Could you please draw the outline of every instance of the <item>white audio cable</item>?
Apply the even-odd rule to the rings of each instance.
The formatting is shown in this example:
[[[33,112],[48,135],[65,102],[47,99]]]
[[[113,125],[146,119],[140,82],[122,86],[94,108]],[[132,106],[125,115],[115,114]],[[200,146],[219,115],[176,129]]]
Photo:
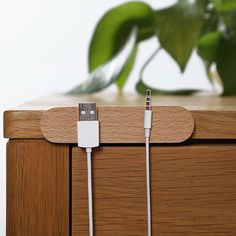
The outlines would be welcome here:
[[[151,201],[151,197],[150,178],[150,146],[150,132],[152,125],[152,119],[151,100],[151,90],[147,90],[146,95],[146,108],[144,114],[144,127],[145,131],[146,147],[146,182],[147,202],[147,214],[148,232],[148,236],[151,236],[152,234],[152,220]]]
[[[79,120],[77,124],[78,134],[78,146],[86,149],[87,157],[88,180],[88,198],[89,218],[89,236],[93,236],[93,208],[92,187],[92,148],[100,146],[99,145],[99,122],[97,119],[96,103],[80,103],[79,106]]]

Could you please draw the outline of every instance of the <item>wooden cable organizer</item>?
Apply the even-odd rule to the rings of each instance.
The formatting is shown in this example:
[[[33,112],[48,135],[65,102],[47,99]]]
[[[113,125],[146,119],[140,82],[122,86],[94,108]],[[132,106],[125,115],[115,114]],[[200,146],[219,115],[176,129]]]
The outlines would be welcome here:
[[[98,107],[98,118],[100,122],[100,144],[116,143],[118,144],[133,143],[145,143],[143,123],[144,121],[144,112],[145,108],[140,106],[128,107],[113,107],[110,106],[106,107]],[[151,143],[180,143],[185,141],[192,136],[194,128],[194,121],[190,112],[181,107],[172,107],[162,106],[158,107],[156,106],[152,108],[153,110],[153,125],[151,139]],[[66,108],[55,108],[48,111],[43,114],[40,121],[42,135],[49,141],[55,143],[77,143],[77,123],[79,111],[77,107],[70,107]]]

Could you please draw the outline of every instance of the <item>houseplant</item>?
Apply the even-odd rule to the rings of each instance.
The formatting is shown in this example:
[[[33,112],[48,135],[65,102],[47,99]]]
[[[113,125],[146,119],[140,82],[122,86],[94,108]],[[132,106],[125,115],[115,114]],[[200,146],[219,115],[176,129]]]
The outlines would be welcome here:
[[[175,61],[179,66],[183,73],[194,49],[196,49],[203,62],[210,81],[213,83],[210,69],[212,65],[216,65],[217,71],[222,81],[224,89],[222,95],[232,95],[236,94],[236,0],[178,0],[175,4],[167,8],[159,10],[155,10],[145,2],[134,1],[125,3],[109,10],[100,20],[97,24],[90,43],[89,50],[89,71],[92,72],[115,57],[124,46],[130,33],[134,27],[138,27],[138,32],[136,44],[123,69],[117,78],[115,82],[120,90],[123,88],[135,63],[135,58],[138,51],[138,45],[151,37],[156,36],[160,43],[160,48],[166,51]],[[145,92],[146,86],[141,77],[136,86],[137,91],[141,93]],[[195,90],[180,90],[171,92],[174,94],[192,94]],[[165,93],[165,91],[152,90],[157,94]],[[73,91],[79,93],[84,91],[74,89]],[[160,52],[157,49],[156,53]]]

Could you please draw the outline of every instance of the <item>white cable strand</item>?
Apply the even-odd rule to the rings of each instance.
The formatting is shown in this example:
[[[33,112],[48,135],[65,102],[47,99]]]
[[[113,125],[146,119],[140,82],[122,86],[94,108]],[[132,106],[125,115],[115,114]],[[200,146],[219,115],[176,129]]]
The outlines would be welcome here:
[[[151,186],[150,179],[150,139],[152,124],[152,118],[151,99],[151,90],[148,89],[146,92],[146,108],[144,112],[144,127],[145,131],[146,147],[146,184],[147,204],[147,216],[148,232],[148,236],[151,236],[152,234],[152,220],[151,201],[151,191],[150,184]]]
[[[149,143],[149,139],[150,138],[146,137],[146,184],[147,202],[147,211],[148,229],[148,236],[151,236],[152,234],[152,220],[151,203],[151,198],[150,181],[150,160]]]
[[[92,154],[92,149],[90,148],[86,148],[87,158],[87,162],[88,178],[88,200],[89,216],[89,235],[92,236],[93,236],[93,212],[92,189],[92,170],[91,161],[92,157],[91,152]]]

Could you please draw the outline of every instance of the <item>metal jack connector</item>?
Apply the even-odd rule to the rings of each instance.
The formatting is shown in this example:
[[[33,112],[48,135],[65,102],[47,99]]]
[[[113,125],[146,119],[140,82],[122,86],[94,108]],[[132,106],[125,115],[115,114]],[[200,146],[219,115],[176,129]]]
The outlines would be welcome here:
[[[146,110],[151,110],[151,90],[149,89],[147,90],[146,91]]]

